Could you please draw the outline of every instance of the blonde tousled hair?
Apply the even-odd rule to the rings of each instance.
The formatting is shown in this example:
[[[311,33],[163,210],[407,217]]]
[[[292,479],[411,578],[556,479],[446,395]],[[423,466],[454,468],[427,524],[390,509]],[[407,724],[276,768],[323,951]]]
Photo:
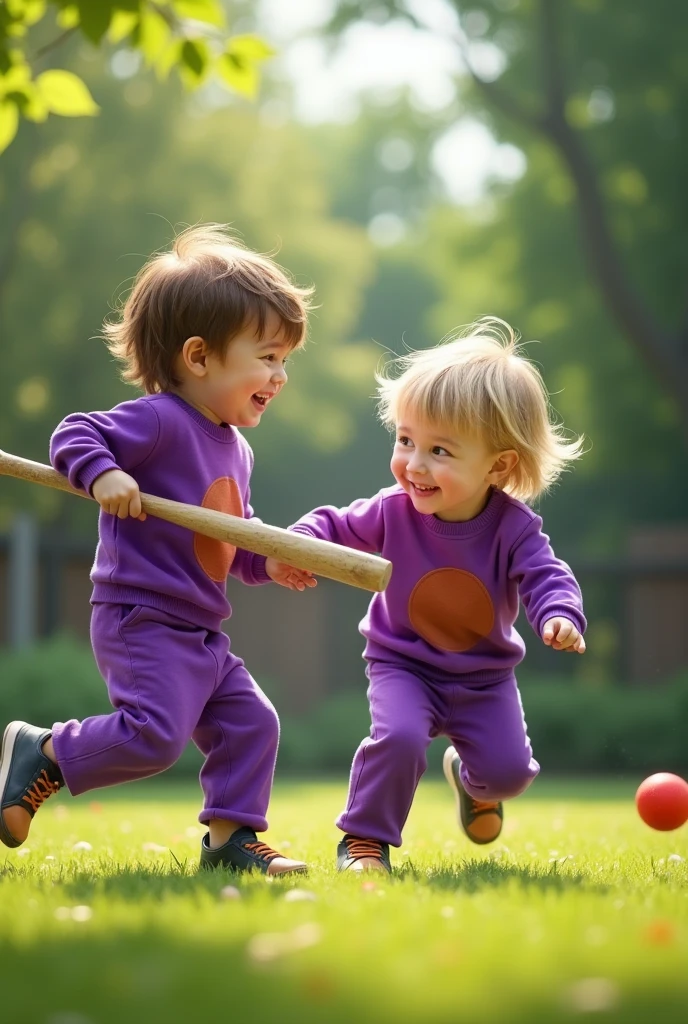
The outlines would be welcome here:
[[[481,437],[490,450],[496,452],[512,449],[518,453],[519,461],[501,488],[519,500],[532,501],[551,487],[568,464],[582,456],[583,437],[568,437],[563,426],[554,419],[547,391],[539,371],[523,354],[517,335],[507,323],[496,318],[486,317],[476,321],[463,336],[453,336],[432,349],[415,351],[392,361],[393,376],[384,371],[377,374],[380,419],[386,425],[393,428],[406,410],[425,422],[440,426],[447,432]]]

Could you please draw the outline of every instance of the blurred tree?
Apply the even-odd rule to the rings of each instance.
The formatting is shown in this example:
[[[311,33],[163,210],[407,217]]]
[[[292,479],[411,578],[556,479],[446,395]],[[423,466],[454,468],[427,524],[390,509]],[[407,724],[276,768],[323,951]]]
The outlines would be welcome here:
[[[558,155],[560,164],[551,168],[547,184],[564,203],[575,196],[578,228],[590,273],[610,314],[671,399],[688,440],[688,322],[684,239],[688,212],[679,168],[685,164],[685,145],[680,131],[688,112],[688,16],[680,0],[657,0],[650,13],[642,0],[633,0],[612,12],[601,0],[468,0],[447,0],[444,10],[456,14],[455,30],[448,32],[446,16],[437,30],[454,38],[474,88],[462,91],[463,109],[479,113],[499,137],[509,136],[531,156],[539,151],[537,138],[546,140]],[[369,17],[378,24],[385,13],[431,31],[435,5],[427,9],[413,0],[341,0],[329,29],[338,34],[355,21]]]
[[[162,80],[175,68],[186,88],[196,89],[213,75],[231,89],[248,96],[256,95],[259,63],[274,53],[266,43],[254,35],[227,37],[225,10],[220,0],[4,0],[0,7],[0,153],[14,140],[21,117],[43,123],[50,113],[71,117],[95,115],[99,109],[83,79],[68,69],[47,69],[34,77],[35,66],[73,37],[85,39],[97,47],[107,42],[139,54]]]

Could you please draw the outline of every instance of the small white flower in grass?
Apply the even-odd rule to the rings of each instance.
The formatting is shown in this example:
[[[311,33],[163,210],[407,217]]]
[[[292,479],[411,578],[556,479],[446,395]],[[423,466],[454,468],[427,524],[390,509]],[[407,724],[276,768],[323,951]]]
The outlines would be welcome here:
[[[56,858],[52,855],[46,855],[45,860],[46,861],[54,861]]]
[[[292,948],[301,949],[316,945],[321,941],[322,935],[322,929],[318,923],[310,922],[298,926],[291,934],[292,944]]]
[[[286,850],[291,848],[292,844],[290,841],[286,840],[279,843],[278,846],[279,849]]]
[[[574,1012],[581,1013],[604,1012],[614,1009],[618,1004],[620,995],[618,987],[614,982],[606,978],[586,978],[572,984],[565,990],[564,997],[566,1003]]]
[[[80,905],[72,908],[71,915],[72,920],[79,922],[85,922],[91,919],[93,915],[93,910],[88,906]]]
[[[30,848],[23,848],[17,851],[17,856],[19,857],[23,857],[31,854],[31,852],[32,852]]]
[[[242,898],[242,895],[239,889],[233,886],[229,885],[224,887],[220,892],[220,898],[224,900],[237,900]]]
[[[317,898],[315,893],[307,890],[294,888],[285,893],[284,898],[285,902],[297,902],[316,901]]]
[[[677,854],[671,854],[667,859],[669,863],[684,863],[684,858]]]
[[[147,842],[142,844],[142,849],[146,852],[158,853],[162,853],[167,852],[167,847],[157,844],[153,842]]]
[[[592,926],[585,932],[585,940],[588,945],[595,946],[601,946],[607,943],[608,939],[608,934],[606,929],[600,926]]]
[[[59,1012],[44,1019],[43,1024],[94,1024],[93,1020],[79,1013],[65,1012]]]
[[[285,945],[285,936],[281,933],[264,933],[253,936],[250,940],[247,948],[249,957],[254,961],[260,963],[268,962],[282,956],[287,951]]]
[[[290,953],[316,945],[322,939],[322,930],[317,923],[306,923],[287,933],[265,933],[256,935],[251,938],[247,947],[249,957],[256,962],[262,963],[269,962]]]
[[[454,908],[450,906],[443,906],[440,911],[440,915],[444,918],[448,919],[453,917],[455,913]]]
[[[92,846],[89,842],[85,841],[79,841],[73,845],[72,850],[77,852],[82,851],[86,852],[92,850]]]

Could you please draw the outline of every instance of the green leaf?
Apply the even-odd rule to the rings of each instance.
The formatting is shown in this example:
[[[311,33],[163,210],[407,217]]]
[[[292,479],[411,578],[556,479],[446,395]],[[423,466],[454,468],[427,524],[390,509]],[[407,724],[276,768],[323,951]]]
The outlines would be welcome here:
[[[209,59],[208,48],[202,40],[197,39],[185,41],[181,49],[181,61],[180,72],[183,81],[187,88],[195,88],[200,84],[207,70]]]
[[[14,139],[18,128],[19,116],[16,104],[5,101],[0,103],[0,152],[4,151]]]
[[[172,39],[170,43],[165,47],[155,62],[154,69],[158,79],[163,80],[167,78],[172,68],[181,62],[181,52],[183,44],[182,40],[178,39]]]
[[[83,33],[88,39],[96,45],[100,44],[109,27],[112,15],[112,4],[106,0],[77,0],[80,26]]]
[[[137,25],[139,18],[138,12],[134,11],[129,11],[117,10],[114,13],[108,32],[108,39],[111,43],[115,44],[119,43],[130,35]]]
[[[20,105],[22,116],[29,120],[36,122],[42,122],[47,119],[49,112],[47,104],[39,88],[32,82],[29,89]]]
[[[65,30],[77,27],[80,20],[78,7],[74,4],[70,4],[59,11],[56,18],[57,23],[59,27]]]
[[[28,26],[35,24],[42,18],[45,13],[46,7],[46,0],[5,0],[10,16]]]
[[[175,14],[182,19],[189,19],[215,26],[219,28],[224,28],[226,23],[224,11],[218,0],[172,0],[171,6]]]
[[[19,93],[27,96],[31,82],[31,71],[29,65],[22,59],[17,62],[17,50],[10,55],[15,60],[4,74],[0,75],[0,97],[8,95],[10,93]]]
[[[94,116],[100,109],[93,99],[85,83],[73,73],[62,70],[48,70],[37,77],[36,84],[50,112],[63,116]]]
[[[139,31],[139,47],[144,56],[146,63],[150,66],[157,60],[164,50],[170,35],[170,28],[164,18],[154,9],[146,9],[141,13]]]
[[[227,51],[218,60],[216,66],[219,75],[231,89],[249,98],[254,98],[257,92],[259,80],[258,72],[254,62],[246,60],[238,55]]]
[[[277,51],[260,38],[254,35],[247,34],[248,35],[233,36],[227,47],[227,52],[236,54],[249,60],[259,61],[267,59],[274,56]]]

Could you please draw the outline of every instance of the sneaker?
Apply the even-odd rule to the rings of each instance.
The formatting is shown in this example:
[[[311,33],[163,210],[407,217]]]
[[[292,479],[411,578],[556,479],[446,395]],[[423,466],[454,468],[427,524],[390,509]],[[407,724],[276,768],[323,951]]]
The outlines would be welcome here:
[[[58,791],[64,784],[63,776],[58,766],[43,754],[42,745],[51,735],[50,730],[39,728],[20,721],[14,721],[7,726],[4,733],[0,758],[0,841],[12,849],[20,846],[28,836],[31,820],[44,801]]]
[[[202,838],[200,866],[206,869],[212,869],[220,867],[239,872],[255,870],[267,875],[302,874],[307,872],[307,865],[303,862],[289,859],[257,839],[255,831],[247,826],[237,829],[223,846],[211,850],[209,844],[209,833]]]
[[[474,843],[482,845],[488,844],[496,840],[501,832],[503,821],[503,810],[502,803],[498,801],[482,801],[472,798],[463,787],[460,777],[461,761],[455,749],[451,745],[445,752],[443,760],[443,768],[445,776],[456,796],[458,808],[458,819],[467,837]]]
[[[359,872],[370,870],[391,873],[391,867],[389,849],[389,844],[373,839],[363,839],[347,833],[339,843],[337,849],[337,871],[351,870]]]

